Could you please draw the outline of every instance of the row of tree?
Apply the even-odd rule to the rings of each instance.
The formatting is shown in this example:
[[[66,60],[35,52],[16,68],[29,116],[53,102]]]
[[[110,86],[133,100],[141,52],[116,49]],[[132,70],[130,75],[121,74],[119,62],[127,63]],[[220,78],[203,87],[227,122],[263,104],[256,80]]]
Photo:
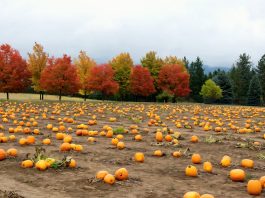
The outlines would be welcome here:
[[[45,92],[59,95],[60,101],[62,95],[72,95],[78,93],[83,94],[86,101],[87,95],[92,95],[99,92],[103,98],[115,95],[116,98],[123,100],[128,99],[132,94],[134,98],[145,97],[159,93],[164,92],[173,98],[184,97],[190,93],[189,84],[189,74],[183,62],[175,57],[168,57],[164,60],[157,58],[155,52],[150,52],[141,61],[143,65],[134,65],[129,53],[121,53],[106,64],[97,65],[95,61],[88,56],[84,51],[81,51],[77,59],[72,62],[71,57],[66,55],[59,58],[49,57],[40,44],[35,43],[32,53],[28,53],[28,61],[23,59],[17,50],[13,49],[10,45],[6,44],[0,46],[0,91],[7,93],[7,99],[9,99],[9,93],[16,92],[21,92],[31,85],[35,92],[40,93],[40,99],[43,100],[43,96]]]
[[[240,55],[238,60],[232,67],[229,71],[219,70],[221,69],[216,70],[212,73],[209,73],[206,79],[210,79],[203,86],[200,94],[204,99],[204,101],[210,102],[214,102],[228,104],[234,103],[236,104],[259,105],[264,104],[265,94],[265,55],[259,60],[258,64],[255,68],[252,63],[249,55],[245,54]]]
[[[58,94],[60,100],[62,95],[71,95],[79,93],[84,96],[84,99],[94,97],[122,100],[135,100],[143,99],[151,101],[175,101],[180,98],[184,98],[190,100],[198,102],[213,102],[229,104],[234,103],[242,104],[259,105],[264,101],[265,95],[265,54],[260,60],[256,68],[254,67],[249,55],[244,54],[240,55],[239,58],[229,71],[226,71],[218,69],[207,74],[205,73],[202,60],[199,57],[194,61],[190,63],[186,58],[180,59],[175,56],[169,56],[163,59],[157,56],[156,52],[152,51],[148,52],[140,61],[141,65],[134,65],[133,61],[129,53],[122,53],[115,57],[106,64],[99,65],[82,50],[76,60],[72,61],[70,56],[65,55],[60,58],[49,57],[40,44],[35,43],[32,53],[28,53],[28,61],[24,60],[17,50],[13,49],[10,45],[6,44],[0,46],[0,91],[7,93],[7,98],[9,98],[8,93],[15,92],[21,92],[31,85],[34,91],[40,93],[40,98],[42,101],[44,92]]]

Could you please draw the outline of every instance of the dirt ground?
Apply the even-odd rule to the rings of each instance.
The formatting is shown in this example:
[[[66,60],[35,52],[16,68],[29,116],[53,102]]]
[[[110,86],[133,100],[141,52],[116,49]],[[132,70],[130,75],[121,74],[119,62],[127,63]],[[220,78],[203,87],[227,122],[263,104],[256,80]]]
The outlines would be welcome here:
[[[43,134],[35,135],[36,141],[35,145],[20,146],[17,141],[13,142],[1,143],[0,147],[6,150],[12,147],[18,149],[19,153],[17,158],[0,161],[0,172],[1,178],[0,197],[50,198],[71,197],[114,197],[143,198],[172,197],[181,198],[188,191],[196,191],[201,194],[208,193],[212,194],[217,198],[246,198],[251,197],[246,190],[247,181],[243,182],[233,182],[228,177],[230,169],[241,168],[240,163],[242,159],[248,158],[255,160],[255,167],[251,169],[245,169],[248,179],[253,178],[258,179],[265,174],[265,159],[259,159],[257,155],[261,153],[265,154],[264,146],[265,142],[263,138],[265,122],[265,109],[233,106],[219,106],[188,104],[140,104],[136,103],[68,102],[61,103],[51,102],[26,102],[1,102],[0,109],[4,112],[15,107],[20,109],[15,114],[17,120],[22,120],[22,113],[31,109],[38,109],[37,113],[29,113],[29,118],[38,116],[38,127],[31,127],[31,129],[38,128]],[[55,139],[55,133],[46,128],[48,123],[59,126],[57,118],[71,117],[81,109],[83,109],[84,115],[75,116],[75,123],[65,123],[64,126],[74,128],[72,134],[74,143],[83,145],[84,149],[82,153],[73,151],[66,153],[77,161],[78,167],[74,169],[66,168],[56,170],[51,168],[45,171],[39,171],[34,168],[24,169],[19,165],[28,152],[33,154],[37,145],[45,148],[48,156],[61,159],[65,154],[59,151],[59,147],[62,141]],[[89,129],[100,131],[104,125],[108,125],[115,129],[122,126],[126,129],[131,125],[138,125],[140,133],[143,137],[143,141],[135,142],[133,134],[129,133],[124,134],[125,149],[119,150],[111,144],[111,138],[96,136],[97,142],[93,143],[87,143],[87,136],[75,136],[76,126],[81,123],[85,124],[92,119],[92,115],[97,115],[97,125],[89,126]],[[148,126],[149,118],[146,112],[152,112],[160,116],[161,121],[174,131],[181,132],[181,138],[178,146],[167,143],[156,144],[155,133],[158,128],[162,129],[162,126]],[[95,174],[100,170],[106,170],[113,174],[117,168],[125,167],[129,172],[129,179],[125,181],[120,181],[110,185],[95,179]],[[199,153],[204,161],[212,162],[214,169],[212,174],[204,172],[202,164],[196,165],[200,174],[197,178],[185,176],[185,168],[192,163],[190,157],[191,153]],[[194,126],[193,116],[198,116],[199,121],[215,119],[221,119],[228,132],[203,131],[202,127]],[[246,119],[252,119],[251,127],[260,123],[261,132],[255,133],[238,134],[229,128],[228,123],[234,121],[235,126],[244,127]],[[257,149],[235,147],[240,143],[245,143],[249,141],[258,141],[262,145]],[[232,166],[227,168],[222,167],[219,163],[223,155],[229,155],[232,159]],[[145,156],[145,163],[139,163],[131,159],[136,152],[143,152]],[[7,123],[0,122],[6,128],[2,131],[5,135],[9,136],[8,127],[17,127],[11,120]],[[170,153],[179,150],[184,151],[188,149],[187,155],[175,159]],[[176,120],[187,123],[192,129],[177,128],[175,124]],[[47,135],[51,135],[52,145],[43,146],[41,142]],[[162,157],[153,157],[153,152],[158,149],[162,150],[166,155]],[[210,144],[204,138],[211,136],[222,141]],[[200,138],[198,143],[190,143],[191,135],[196,135]],[[44,108],[47,108],[47,119],[41,118]],[[17,139],[27,136],[22,133],[15,133]],[[117,122],[110,122],[109,117],[117,117]],[[60,114],[52,114],[52,110],[60,110]],[[143,128],[148,128],[150,132],[144,132]],[[261,196],[256,197],[265,197],[265,189]],[[103,113],[96,111],[99,109],[104,109]],[[215,123],[211,121],[211,126],[216,127]],[[48,119],[52,115],[56,119]],[[68,111],[72,116],[67,116]]]

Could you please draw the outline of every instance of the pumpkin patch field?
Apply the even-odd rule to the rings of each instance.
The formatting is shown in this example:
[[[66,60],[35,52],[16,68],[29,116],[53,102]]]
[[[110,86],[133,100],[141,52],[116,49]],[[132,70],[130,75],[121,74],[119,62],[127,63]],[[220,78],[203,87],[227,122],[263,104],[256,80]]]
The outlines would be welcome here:
[[[265,108],[234,106],[203,105],[188,103],[170,104],[102,102],[29,102],[7,101],[0,103],[0,172],[1,176],[0,197],[23,197],[27,198],[48,197],[134,197],[152,198],[157,197],[195,198],[199,197],[232,198],[265,197]]]

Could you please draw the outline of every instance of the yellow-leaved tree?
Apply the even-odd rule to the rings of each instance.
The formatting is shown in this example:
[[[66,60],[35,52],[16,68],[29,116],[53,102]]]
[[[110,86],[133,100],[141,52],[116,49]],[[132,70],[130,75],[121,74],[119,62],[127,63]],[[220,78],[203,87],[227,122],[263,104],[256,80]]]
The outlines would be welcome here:
[[[182,66],[181,69],[182,67],[182,71],[187,71],[187,69],[183,60],[178,58],[175,56],[166,56],[166,58],[164,60],[164,65],[178,65]]]
[[[44,90],[43,91],[40,87],[40,80],[41,74],[44,69],[46,66],[48,59],[48,54],[43,50],[43,46],[35,42],[35,44],[33,47],[33,51],[32,53],[28,53],[29,58],[28,59],[28,68],[31,73],[32,77],[31,75],[32,86],[34,90],[35,91],[40,93],[40,100],[43,100]]]
[[[133,61],[129,53],[121,53],[115,57],[109,62],[115,72],[114,79],[119,85],[119,92],[121,100],[123,100],[129,93],[129,80],[131,72],[131,70],[133,67]]]
[[[85,51],[80,51],[78,58],[78,59],[74,60],[76,61],[74,62],[77,68],[77,73],[80,81],[81,87],[80,91],[78,92],[83,95],[84,95],[84,99],[86,102],[86,96],[87,98],[88,91],[86,87],[86,81],[89,77],[91,69],[92,68],[96,66],[96,62],[91,58],[87,55]]]

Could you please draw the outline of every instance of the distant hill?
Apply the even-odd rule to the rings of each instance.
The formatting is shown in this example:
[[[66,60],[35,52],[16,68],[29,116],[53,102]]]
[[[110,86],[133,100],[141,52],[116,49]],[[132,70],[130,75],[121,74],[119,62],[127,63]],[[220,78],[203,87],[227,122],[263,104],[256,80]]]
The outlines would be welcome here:
[[[205,74],[207,74],[216,70],[219,69],[226,71],[226,72],[230,70],[230,67],[223,67],[213,66],[205,65],[203,66]]]

